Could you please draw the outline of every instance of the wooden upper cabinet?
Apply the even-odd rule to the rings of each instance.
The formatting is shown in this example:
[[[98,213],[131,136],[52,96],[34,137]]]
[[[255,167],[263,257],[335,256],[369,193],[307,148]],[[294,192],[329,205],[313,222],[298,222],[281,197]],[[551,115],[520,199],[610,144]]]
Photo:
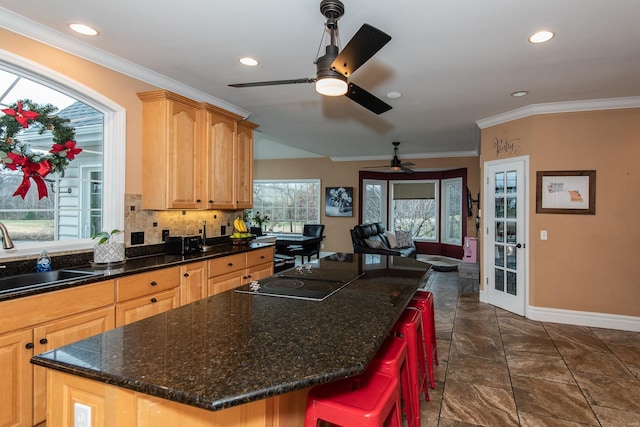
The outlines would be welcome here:
[[[235,159],[237,147],[236,134],[237,130],[237,123],[241,118],[240,116],[227,112],[209,104],[203,103],[201,108],[202,120],[202,135],[205,154],[201,157],[204,163],[202,168],[207,207],[219,209],[235,209],[235,198],[234,177],[236,169]]]
[[[201,153],[198,144],[198,132],[197,121],[200,104],[185,97],[163,90],[137,94],[143,103],[142,128],[142,175],[143,209],[201,209],[201,182],[199,178],[199,170]]]
[[[253,143],[254,145],[253,136],[254,130],[259,126],[254,123],[244,120],[237,123],[237,156],[236,160],[237,168],[235,175],[236,199],[236,208],[241,209],[248,209],[253,207],[253,166],[254,158]]]
[[[258,125],[243,120],[240,116],[206,103],[200,103],[165,90],[158,90],[137,94],[143,103],[142,134],[143,208],[156,210],[173,209],[239,209],[252,207],[253,185],[253,131]]]

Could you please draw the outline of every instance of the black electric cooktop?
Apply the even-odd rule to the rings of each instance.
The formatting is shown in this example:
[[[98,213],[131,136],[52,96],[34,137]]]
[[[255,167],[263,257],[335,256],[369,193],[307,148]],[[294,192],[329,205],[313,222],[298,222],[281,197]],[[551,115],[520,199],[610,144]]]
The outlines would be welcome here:
[[[243,285],[234,291],[241,293],[288,298],[292,298],[308,300],[321,301],[325,299],[353,281],[362,275],[362,273],[338,270],[311,268],[302,268],[298,267],[257,281],[249,285]]]

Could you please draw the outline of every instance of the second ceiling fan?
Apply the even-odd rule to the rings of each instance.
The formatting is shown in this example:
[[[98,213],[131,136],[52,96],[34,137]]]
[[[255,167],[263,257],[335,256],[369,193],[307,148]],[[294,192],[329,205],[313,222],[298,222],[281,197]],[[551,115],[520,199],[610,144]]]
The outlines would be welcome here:
[[[326,27],[330,35],[330,42],[326,47],[325,54],[316,59],[317,74],[315,78],[306,78],[231,84],[229,86],[239,88],[306,83],[315,83],[317,91],[323,95],[334,96],[344,95],[376,114],[381,114],[393,108],[380,99],[348,80],[352,73],[361,66],[391,40],[391,36],[365,23],[347,44],[343,50],[339,51],[337,44],[338,21],[344,13],[344,4],[338,0],[322,0],[320,4],[320,11],[326,18]]]
[[[410,162],[402,162],[399,158],[399,151],[398,147],[401,143],[396,141],[391,144],[394,146],[393,157],[388,166],[377,166],[365,167],[365,169],[389,169],[395,171],[401,171],[405,173],[410,174],[415,172],[414,170],[409,168],[409,166],[414,166],[414,163]]]

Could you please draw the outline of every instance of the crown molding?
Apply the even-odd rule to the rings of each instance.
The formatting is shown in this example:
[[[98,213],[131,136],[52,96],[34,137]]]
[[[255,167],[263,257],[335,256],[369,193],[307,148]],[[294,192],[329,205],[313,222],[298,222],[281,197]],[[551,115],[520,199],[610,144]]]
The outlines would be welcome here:
[[[117,72],[201,102],[206,102],[239,115],[246,119],[251,113],[239,107],[199,90],[141,66],[57,31],[53,30],[6,9],[0,7],[0,27],[23,36],[105,67]]]
[[[636,108],[640,107],[640,97],[623,97],[619,98],[612,98],[576,101],[549,103],[533,104],[476,121],[476,123],[480,129],[486,128],[519,119],[535,115],[590,111],[617,109]]]

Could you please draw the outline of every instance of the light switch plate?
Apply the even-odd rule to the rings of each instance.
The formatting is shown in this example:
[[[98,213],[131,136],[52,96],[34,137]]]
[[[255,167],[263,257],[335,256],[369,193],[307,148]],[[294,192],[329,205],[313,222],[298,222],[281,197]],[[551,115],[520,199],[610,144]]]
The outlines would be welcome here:
[[[543,240],[547,240],[547,230],[541,230],[540,233],[540,239]]]
[[[92,423],[91,417],[92,407],[76,402],[74,404],[74,422],[73,427],[91,427]]]

